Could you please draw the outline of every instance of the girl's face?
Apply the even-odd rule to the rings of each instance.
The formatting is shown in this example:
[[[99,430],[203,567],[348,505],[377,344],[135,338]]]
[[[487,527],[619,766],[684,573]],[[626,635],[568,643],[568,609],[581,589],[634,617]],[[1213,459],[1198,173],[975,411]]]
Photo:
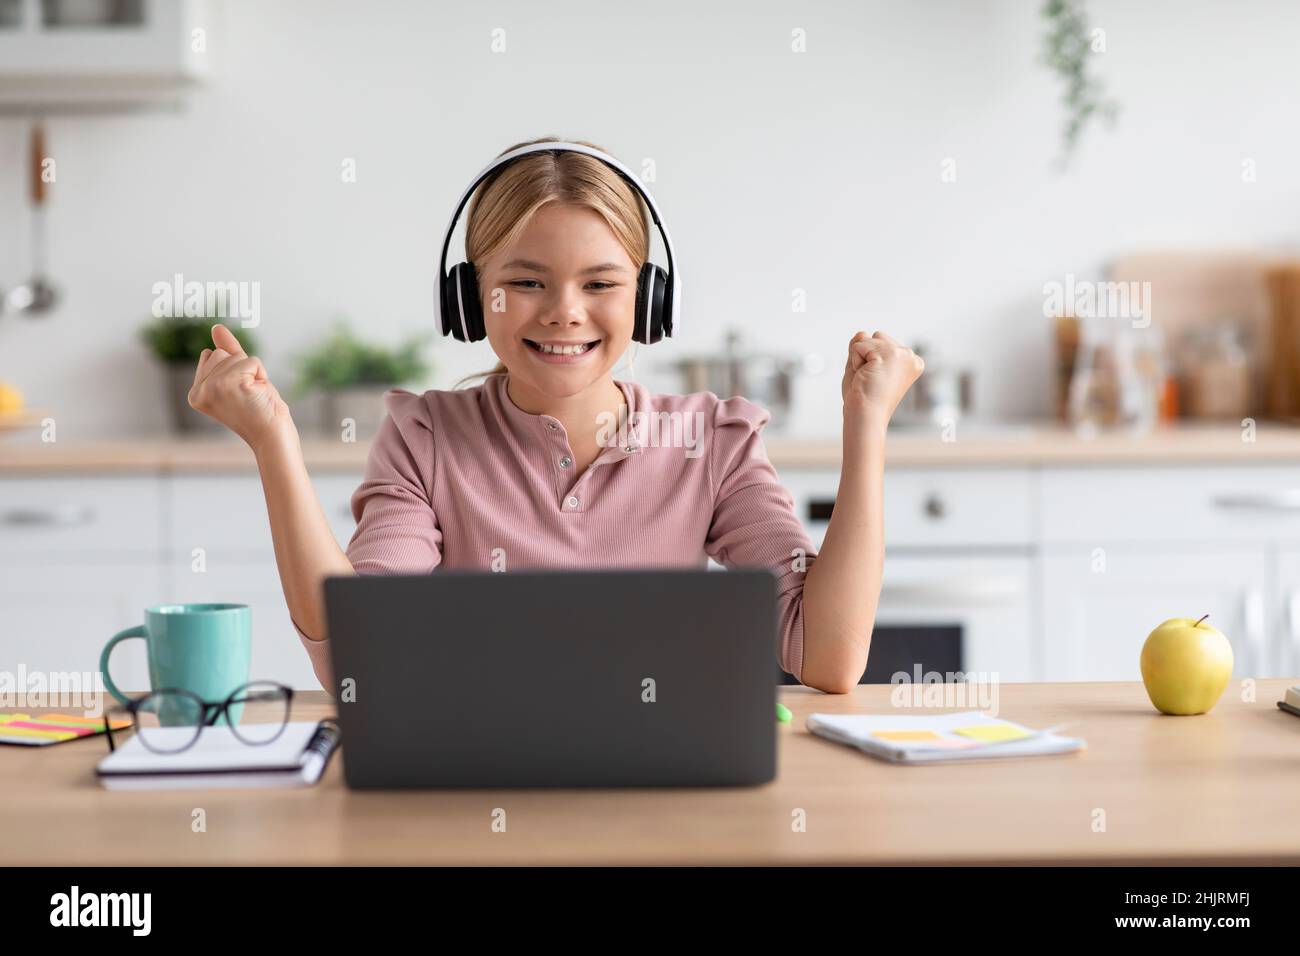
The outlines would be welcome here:
[[[630,343],[634,325],[637,268],[604,220],[592,209],[552,201],[538,209],[516,243],[502,250],[479,269],[479,284],[487,337],[498,358],[508,367],[511,378],[556,398],[573,396],[604,378]]]

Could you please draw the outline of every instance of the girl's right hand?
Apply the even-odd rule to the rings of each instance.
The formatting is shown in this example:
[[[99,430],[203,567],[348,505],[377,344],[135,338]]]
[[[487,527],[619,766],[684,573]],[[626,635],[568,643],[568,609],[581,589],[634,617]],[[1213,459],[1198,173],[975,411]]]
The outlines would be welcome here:
[[[221,324],[212,327],[213,349],[204,349],[198,361],[194,382],[188,396],[190,406],[226,426],[237,434],[256,451],[263,442],[285,428],[293,428],[288,407],[268,377],[260,359],[248,356],[231,331]]]

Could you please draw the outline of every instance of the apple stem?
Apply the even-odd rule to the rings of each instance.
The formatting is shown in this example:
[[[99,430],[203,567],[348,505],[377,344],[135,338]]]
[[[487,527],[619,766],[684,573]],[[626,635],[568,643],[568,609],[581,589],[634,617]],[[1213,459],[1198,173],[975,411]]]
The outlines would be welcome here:
[[[1208,613],[1199,619],[1195,622],[1194,626],[1199,626],[1200,623],[1209,617]]]

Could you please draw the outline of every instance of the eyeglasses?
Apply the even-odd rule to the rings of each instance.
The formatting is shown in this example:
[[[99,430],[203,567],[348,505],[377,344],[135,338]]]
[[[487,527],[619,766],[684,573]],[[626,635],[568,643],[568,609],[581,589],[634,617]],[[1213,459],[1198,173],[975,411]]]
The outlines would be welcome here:
[[[256,681],[237,687],[223,702],[210,702],[187,690],[175,688],[160,689],[129,702],[126,706],[111,708],[105,719],[109,749],[116,750],[109,713],[130,713],[136,735],[147,749],[157,754],[174,754],[186,750],[198,740],[204,727],[214,726],[223,716],[234,737],[243,743],[255,746],[269,744],[279,737],[287,724],[294,690],[288,686],[270,681]],[[244,705],[258,706],[258,723],[241,723]]]

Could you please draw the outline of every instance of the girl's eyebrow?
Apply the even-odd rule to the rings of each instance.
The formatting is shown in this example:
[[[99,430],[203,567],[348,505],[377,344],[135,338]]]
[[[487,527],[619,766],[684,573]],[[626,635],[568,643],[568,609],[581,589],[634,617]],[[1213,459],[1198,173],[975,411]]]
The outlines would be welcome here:
[[[505,264],[503,268],[511,268],[518,267],[544,273],[550,273],[549,268],[535,261],[524,259],[515,259]],[[583,269],[580,274],[590,274],[608,271],[627,272],[626,267],[612,262],[606,262]]]

